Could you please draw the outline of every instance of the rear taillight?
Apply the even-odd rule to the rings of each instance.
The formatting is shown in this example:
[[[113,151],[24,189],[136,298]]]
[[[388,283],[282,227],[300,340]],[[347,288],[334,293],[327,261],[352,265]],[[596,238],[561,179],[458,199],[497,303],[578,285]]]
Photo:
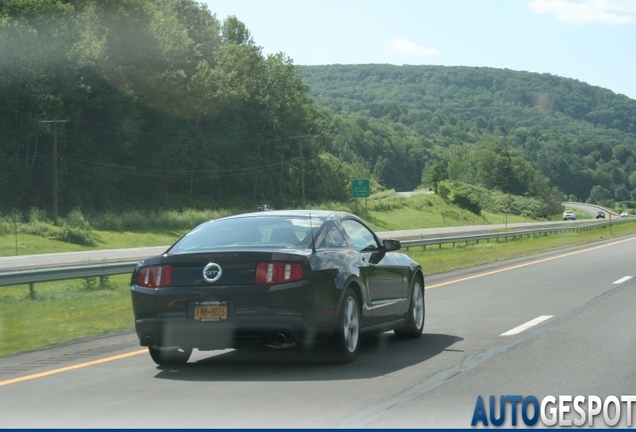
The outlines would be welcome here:
[[[173,267],[170,265],[163,265],[159,266],[155,266],[145,267],[140,270],[137,277],[137,285],[140,286],[152,288],[160,288],[168,286],[172,284],[173,272]]]
[[[255,279],[255,284],[275,284],[284,283],[302,280],[303,276],[303,271],[301,265],[297,263],[271,262],[259,262],[257,265]]]

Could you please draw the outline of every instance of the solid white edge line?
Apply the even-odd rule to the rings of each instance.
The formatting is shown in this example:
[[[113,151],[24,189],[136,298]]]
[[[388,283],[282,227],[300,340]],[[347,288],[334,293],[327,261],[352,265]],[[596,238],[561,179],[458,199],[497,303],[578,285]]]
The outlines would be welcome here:
[[[615,284],[621,284],[633,278],[633,276],[626,276],[622,278],[612,283]]]
[[[517,334],[522,332],[540,323],[553,317],[553,315],[544,315],[536,318],[510,330],[506,332],[501,334],[500,336],[509,336]]]

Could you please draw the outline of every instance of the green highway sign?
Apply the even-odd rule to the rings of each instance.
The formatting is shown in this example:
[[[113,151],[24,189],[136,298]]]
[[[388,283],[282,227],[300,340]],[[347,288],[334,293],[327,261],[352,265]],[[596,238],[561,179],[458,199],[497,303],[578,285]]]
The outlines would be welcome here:
[[[352,181],[352,198],[368,198],[370,195],[370,183],[368,179],[358,179]]]

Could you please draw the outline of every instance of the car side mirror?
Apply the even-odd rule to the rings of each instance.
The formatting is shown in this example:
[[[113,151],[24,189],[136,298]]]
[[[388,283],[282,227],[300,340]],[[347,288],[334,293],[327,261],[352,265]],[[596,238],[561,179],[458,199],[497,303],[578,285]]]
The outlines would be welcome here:
[[[400,250],[401,248],[401,244],[399,240],[388,239],[384,239],[386,240],[383,240],[383,245],[387,252]]]
[[[382,245],[378,251],[373,253],[370,258],[370,262],[373,264],[377,264],[383,259],[387,252],[399,250],[402,246],[398,240],[383,240]]]

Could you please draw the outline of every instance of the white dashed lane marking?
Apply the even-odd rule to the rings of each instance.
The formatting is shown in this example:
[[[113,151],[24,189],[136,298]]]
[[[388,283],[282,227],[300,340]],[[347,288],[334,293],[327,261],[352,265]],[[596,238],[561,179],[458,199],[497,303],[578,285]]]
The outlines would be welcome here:
[[[549,319],[553,317],[553,315],[543,315],[545,316],[540,316],[519,326],[512,329],[506,332],[501,334],[500,336],[509,336],[513,335],[518,334],[530,328],[539,324],[544,321]]]
[[[626,276],[612,283],[617,285],[620,284],[621,284],[633,278],[633,276]]]

